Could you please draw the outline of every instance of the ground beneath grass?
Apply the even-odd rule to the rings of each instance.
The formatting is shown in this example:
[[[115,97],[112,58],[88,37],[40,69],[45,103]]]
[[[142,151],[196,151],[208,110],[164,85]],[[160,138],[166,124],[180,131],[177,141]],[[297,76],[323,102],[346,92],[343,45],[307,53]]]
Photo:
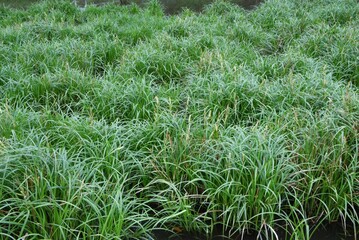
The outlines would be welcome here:
[[[317,0],[313,1],[268,0],[251,12],[223,1],[217,1],[198,14],[187,10],[177,16],[165,16],[159,3],[153,0],[144,10],[135,5],[92,7],[80,10],[69,1],[46,1],[23,11],[0,7],[0,239],[151,239],[155,230],[198,233],[210,239],[218,229],[228,237],[244,232],[254,232],[263,239],[279,239],[279,233],[287,232],[286,239],[310,239],[315,229],[325,222],[339,222],[341,227],[354,237],[358,233],[359,185],[359,95],[359,4],[354,0]]]

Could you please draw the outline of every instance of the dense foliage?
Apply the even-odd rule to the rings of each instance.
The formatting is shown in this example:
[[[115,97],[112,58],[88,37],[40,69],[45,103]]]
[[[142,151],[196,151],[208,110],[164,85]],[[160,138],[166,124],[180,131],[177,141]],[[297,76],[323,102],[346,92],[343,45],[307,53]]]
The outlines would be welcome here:
[[[228,236],[246,230],[255,231],[268,239],[276,237],[279,227],[288,232],[287,239],[309,239],[314,229],[323,222],[342,221],[344,227],[354,227],[354,234],[358,231],[359,185],[359,95],[359,6],[356,0],[268,0],[252,11],[246,11],[237,6],[219,0],[199,14],[186,10],[177,16],[165,16],[159,3],[153,0],[144,10],[134,5],[78,8],[69,1],[46,1],[23,11],[0,7],[0,238],[5,239],[133,239],[150,239],[153,229],[182,230],[204,234],[209,238],[219,226]]]

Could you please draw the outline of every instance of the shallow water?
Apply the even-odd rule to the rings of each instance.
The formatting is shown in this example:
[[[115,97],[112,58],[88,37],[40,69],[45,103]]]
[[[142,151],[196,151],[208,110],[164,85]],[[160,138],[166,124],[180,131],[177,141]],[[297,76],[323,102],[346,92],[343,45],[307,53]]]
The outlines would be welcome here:
[[[194,11],[201,11],[205,5],[210,4],[214,0],[160,0],[164,7],[166,14],[175,14],[179,12],[184,8],[190,9]],[[78,5],[83,6],[87,4],[95,4],[100,5],[105,4],[109,2],[114,2],[120,4],[127,4],[132,2],[136,3],[140,5],[146,4],[147,0],[74,0]],[[0,4],[2,4],[13,7],[20,8],[25,8],[34,3],[40,0],[0,0]],[[251,9],[260,3],[263,0],[229,0],[234,3],[237,4],[246,9]]]

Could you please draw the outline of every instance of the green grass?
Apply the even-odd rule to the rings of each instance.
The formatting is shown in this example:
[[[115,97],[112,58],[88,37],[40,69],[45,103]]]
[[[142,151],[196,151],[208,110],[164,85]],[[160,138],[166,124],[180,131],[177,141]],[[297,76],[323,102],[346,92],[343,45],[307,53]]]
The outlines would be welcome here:
[[[151,239],[153,230],[160,229],[172,231],[174,227],[211,237],[219,227],[228,237],[234,234],[251,231],[266,239],[275,239],[281,228],[288,232],[287,239],[308,239],[323,222],[339,222],[354,235],[358,234],[359,220],[359,94],[359,6],[356,0],[318,0],[306,2],[291,0],[267,0],[252,12],[218,0],[199,14],[186,10],[177,16],[165,16],[159,3],[153,0],[144,10],[132,5],[77,8],[68,1],[46,1],[32,6],[25,11],[0,7],[0,239]]]

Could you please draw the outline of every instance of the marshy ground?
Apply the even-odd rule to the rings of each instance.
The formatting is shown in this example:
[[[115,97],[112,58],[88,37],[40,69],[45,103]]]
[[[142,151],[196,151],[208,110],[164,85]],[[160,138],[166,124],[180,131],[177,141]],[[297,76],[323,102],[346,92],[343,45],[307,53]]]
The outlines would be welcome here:
[[[310,239],[321,223],[338,222],[354,239],[359,227],[359,95],[359,3],[355,0],[317,0],[313,1],[267,0],[251,12],[221,0],[210,5],[200,14],[187,10],[178,15],[166,16],[158,2],[152,0],[146,7],[109,5],[99,7],[89,6],[82,11],[69,1],[45,1],[20,11],[0,6],[0,239],[152,239],[154,230],[197,233],[210,239],[219,231],[229,237],[250,231],[261,239]]]

